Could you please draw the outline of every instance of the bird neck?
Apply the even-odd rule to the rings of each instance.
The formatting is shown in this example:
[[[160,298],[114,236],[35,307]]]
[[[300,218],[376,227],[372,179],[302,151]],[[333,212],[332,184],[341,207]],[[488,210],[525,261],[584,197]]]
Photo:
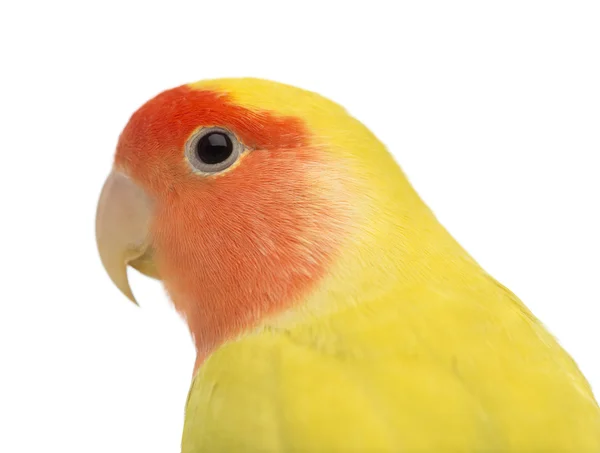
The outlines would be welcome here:
[[[365,199],[369,201],[362,220],[345,242],[338,258],[328,273],[309,295],[290,309],[270,319],[265,325],[276,328],[286,328],[310,322],[315,319],[330,316],[356,306],[364,306],[393,294],[398,304],[402,304],[403,294],[413,293],[419,287],[437,288],[441,291],[457,291],[475,285],[493,285],[490,278],[445,229],[404,178],[398,178],[393,182],[378,193],[368,193]]]

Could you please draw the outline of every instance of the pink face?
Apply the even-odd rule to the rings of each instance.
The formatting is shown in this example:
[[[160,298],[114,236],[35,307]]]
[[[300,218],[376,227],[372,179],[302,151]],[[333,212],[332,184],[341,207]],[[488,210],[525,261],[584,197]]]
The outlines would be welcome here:
[[[120,137],[114,168],[126,175],[153,200],[149,234],[156,268],[177,308],[187,319],[199,350],[207,352],[227,338],[292,305],[323,276],[336,253],[343,233],[344,215],[324,174],[336,165],[316,147],[310,132],[299,118],[279,117],[271,112],[251,110],[236,105],[222,93],[195,90],[184,86],[164,92],[141,107],[133,116]],[[229,169],[213,174],[196,173],[186,155],[186,144],[200,130],[211,127],[225,129],[242,150],[236,162]]]

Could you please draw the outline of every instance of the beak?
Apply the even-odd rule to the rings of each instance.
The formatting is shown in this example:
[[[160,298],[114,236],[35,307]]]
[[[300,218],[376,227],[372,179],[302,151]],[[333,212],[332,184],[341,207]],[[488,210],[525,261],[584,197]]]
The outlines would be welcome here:
[[[136,185],[129,177],[117,171],[113,170],[107,179],[102,190],[97,208],[96,221],[96,239],[99,252],[102,263],[112,281],[122,293],[137,305],[129,284],[127,274],[127,266],[130,265],[151,277],[158,278],[152,257],[152,249],[149,239],[149,230],[152,212],[152,205],[151,201],[141,188]]]

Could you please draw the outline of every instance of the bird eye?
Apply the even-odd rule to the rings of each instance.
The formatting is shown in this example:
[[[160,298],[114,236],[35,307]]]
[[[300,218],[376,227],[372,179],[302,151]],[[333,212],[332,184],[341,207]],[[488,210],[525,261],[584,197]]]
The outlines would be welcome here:
[[[231,132],[221,128],[212,127],[201,129],[191,136],[186,145],[186,156],[190,164],[194,170],[204,173],[216,173],[224,170],[229,167],[237,160],[243,149],[242,145]]]

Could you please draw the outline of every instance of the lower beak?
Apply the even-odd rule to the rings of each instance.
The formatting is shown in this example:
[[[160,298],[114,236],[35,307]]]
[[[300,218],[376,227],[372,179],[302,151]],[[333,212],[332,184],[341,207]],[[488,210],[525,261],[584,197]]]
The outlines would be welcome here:
[[[151,201],[141,188],[134,183],[129,177],[113,169],[105,183],[98,203],[96,219],[96,239],[101,261],[109,276],[118,289],[133,302],[137,304],[130,287],[127,275],[127,266],[129,265],[154,278],[158,277],[152,258],[152,249],[149,239],[149,230],[152,211],[152,205]]]

